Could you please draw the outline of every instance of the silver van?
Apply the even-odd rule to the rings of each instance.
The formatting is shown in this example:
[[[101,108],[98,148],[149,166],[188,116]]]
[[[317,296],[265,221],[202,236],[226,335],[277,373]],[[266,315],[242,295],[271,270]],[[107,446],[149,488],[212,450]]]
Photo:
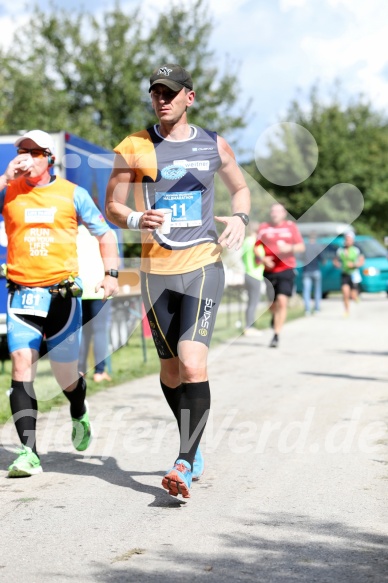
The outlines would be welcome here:
[[[316,237],[328,237],[332,236],[335,237],[343,234],[346,232],[351,232],[355,233],[355,230],[353,226],[346,223],[338,222],[331,222],[298,222],[297,225],[300,232],[303,237],[308,237],[312,232],[315,233]]]

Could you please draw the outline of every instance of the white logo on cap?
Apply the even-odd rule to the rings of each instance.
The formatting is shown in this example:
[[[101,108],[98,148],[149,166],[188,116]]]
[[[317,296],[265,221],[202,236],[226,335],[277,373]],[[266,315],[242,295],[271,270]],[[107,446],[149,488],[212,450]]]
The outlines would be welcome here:
[[[159,69],[158,73],[159,75],[162,74],[168,76],[172,71],[172,69],[168,69],[167,67],[163,67]]]

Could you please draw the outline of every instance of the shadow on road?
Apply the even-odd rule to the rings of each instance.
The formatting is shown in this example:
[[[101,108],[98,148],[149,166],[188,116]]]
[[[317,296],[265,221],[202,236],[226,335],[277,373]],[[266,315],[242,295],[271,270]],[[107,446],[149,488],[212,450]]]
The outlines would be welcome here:
[[[376,382],[382,382],[387,383],[387,378],[372,377],[366,376],[362,376],[354,375],[339,373],[319,372],[313,371],[299,371],[299,374],[306,375],[317,376],[321,376],[333,378],[343,378],[353,380],[371,381]]]
[[[115,458],[111,457],[104,459],[99,456],[81,456],[77,454],[58,452],[50,452],[49,456],[53,458],[51,463],[49,464],[48,471],[72,475],[91,476],[101,479],[113,485],[132,489],[133,491],[154,496],[154,500],[147,505],[151,507],[165,508],[172,507],[179,508],[184,501],[169,496],[165,490],[161,487],[157,487],[141,483],[134,478],[148,476],[163,476],[166,471],[149,472],[139,471],[130,471],[124,470],[119,467]],[[86,462],[96,460],[98,464]],[[45,461],[43,458],[42,462],[44,465]]]
[[[356,355],[375,356],[381,356],[386,357],[388,356],[388,352],[384,351],[367,351],[347,350],[338,350],[337,353],[350,354]]]
[[[223,552],[193,553],[185,553],[184,538],[190,536],[189,526],[175,533],[182,542],[181,547],[177,549],[177,539],[173,537],[174,547],[167,545],[155,552],[154,548],[142,550],[141,556],[133,556],[128,549],[129,560],[123,555],[121,564],[113,563],[111,568],[96,568],[95,580],[113,583],[135,582],[140,583],[161,583],[161,571],[151,569],[147,564],[150,556],[154,565],[162,560],[161,568],[164,573],[168,572],[168,582],[173,583],[209,581],[219,583],[245,582],[280,583],[329,583],[336,581],[343,583],[382,583],[388,580],[388,537],[354,529],[339,522],[313,520],[309,517],[291,514],[262,514],[243,521],[237,520],[228,529],[236,533],[228,535],[219,535],[224,548]],[[256,527],[269,531],[265,537],[242,532],[247,526],[251,529]]]
[[[177,508],[185,503],[181,500],[168,496],[167,492],[161,487],[157,487],[140,483],[135,477],[154,476],[163,476],[166,471],[148,472],[126,471],[119,467],[115,458],[111,457],[104,459],[99,456],[82,456],[79,454],[52,451],[40,457],[46,474],[55,473],[68,475],[91,476],[105,481],[113,485],[130,489],[143,494],[153,495],[154,499],[148,506],[162,508]]]

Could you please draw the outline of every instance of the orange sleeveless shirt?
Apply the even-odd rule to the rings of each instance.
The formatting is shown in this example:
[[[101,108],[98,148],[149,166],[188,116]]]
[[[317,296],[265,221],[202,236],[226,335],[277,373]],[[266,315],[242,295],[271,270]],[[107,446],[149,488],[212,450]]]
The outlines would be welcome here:
[[[74,192],[76,185],[66,180],[57,177],[55,181],[45,186],[31,186],[22,178],[11,182],[7,189],[2,212],[8,241],[7,264],[7,278],[18,284],[33,287],[47,287],[69,277],[78,275],[78,263],[76,241],[78,225],[76,211],[74,204]]]

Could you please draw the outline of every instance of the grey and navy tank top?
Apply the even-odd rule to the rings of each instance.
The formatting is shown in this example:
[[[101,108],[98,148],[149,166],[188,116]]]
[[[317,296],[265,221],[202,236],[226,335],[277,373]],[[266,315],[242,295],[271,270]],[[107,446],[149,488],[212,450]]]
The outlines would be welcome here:
[[[203,266],[220,260],[221,247],[217,242],[218,237],[214,221],[214,175],[222,164],[217,143],[217,134],[191,124],[191,137],[182,141],[165,140],[160,134],[157,126],[128,136],[113,150],[121,155],[135,174],[134,189],[136,210],[167,208],[172,210],[171,233],[163,235],[156,232],[142,232],[142,255],[141,270],[150,273],[176,274],[188,272]]]

